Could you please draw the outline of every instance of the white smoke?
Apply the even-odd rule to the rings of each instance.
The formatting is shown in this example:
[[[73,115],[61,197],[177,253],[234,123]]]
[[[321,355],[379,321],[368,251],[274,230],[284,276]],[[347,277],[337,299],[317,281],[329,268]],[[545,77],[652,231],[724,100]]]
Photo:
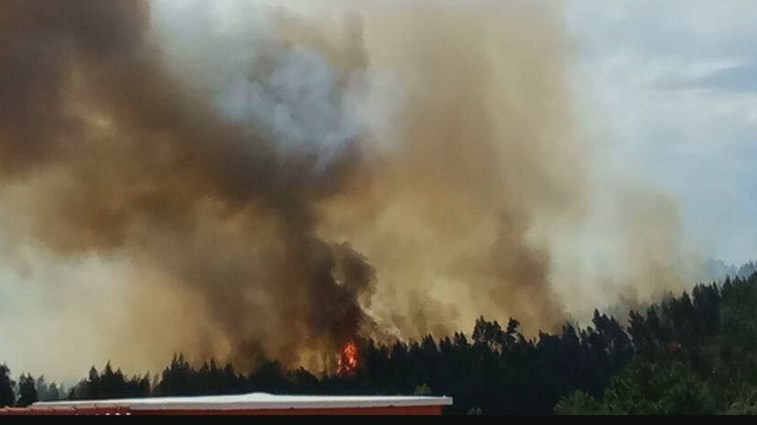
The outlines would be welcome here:
[[[179,4],[156,2],[153,12],[153,30],[167,59],[166,64],[172,71],[210,96],[213,106],[227,119],[256,133],[263,132],[276,141],[281,150],[293,152],[306,152],[316,157],[323,167],[349,143],[377,132],[387,132],[386,128],[400,109],[401,90],[399,81],[387,70],[367,69],[340,69],[322,52],[305,45],[288,45],[272,22],[281,16],[301,17],[291,10],[279,8],[284,2],[228,0],[210,3],[198,0],[183,0]],[[342,17],[334,31],[343,35],[347,43],[360,44],[360,40],[350,40]]]

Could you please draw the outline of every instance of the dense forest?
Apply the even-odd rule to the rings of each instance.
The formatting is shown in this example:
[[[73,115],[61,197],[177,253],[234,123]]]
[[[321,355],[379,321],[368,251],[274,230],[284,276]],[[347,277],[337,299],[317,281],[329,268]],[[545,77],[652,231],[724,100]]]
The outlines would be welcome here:
[[[86,399],[263,392],[297,394],[428,394],[454,396],[455,403],[446,412],[452,414],[602,414],[757,413],[757,275],[754,262],[722,282],[695,286],[690,292],[668,297],[642,311],[633,311],[620,320],[595,311],[591,326],[581,327],[566,323],[558,333],[541,333],[531,340],[520,333],[520,323],[512,318],[505,325],[482,318],[476,321],[472,334],[459,333],[439,339],[428,336],[416,341],[383,345],[369,339],[357,341],[360,363],[351,373],[319,377],[304,369],[287,370],[277,361],[264,362],[251,374],[238,373],[232,365],[219,365],[213,361],[194,366],[178,354],[159,376],[128,376],[108,364],[99,372],[94,366],[87,377],[69,389],[26,374],[13,381],[8,367],[0,365],[0,406],[25,406],[37,400]]]

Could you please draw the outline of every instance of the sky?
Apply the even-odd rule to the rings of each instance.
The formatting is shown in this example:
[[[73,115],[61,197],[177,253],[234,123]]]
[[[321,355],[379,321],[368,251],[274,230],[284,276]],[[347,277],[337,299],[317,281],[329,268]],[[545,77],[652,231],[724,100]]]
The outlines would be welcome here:
[[[571,83],[581,108],[584,122],[597,137],[615,145],[616,163],[638,166],[644,176],[675,195],[679,202],[683,228],[706,255],[735,264],[757,259],[757,2],[750,0],[665,0],[567,0],[565,10],[565,22],[572,39],[569,45],[577,59]]]

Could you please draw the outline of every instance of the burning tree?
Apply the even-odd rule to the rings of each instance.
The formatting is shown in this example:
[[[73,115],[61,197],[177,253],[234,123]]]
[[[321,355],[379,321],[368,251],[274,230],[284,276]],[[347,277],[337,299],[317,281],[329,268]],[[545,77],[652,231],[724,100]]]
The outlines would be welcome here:
[[[352,376],[357,372],[358,364],[358,351],[357,346],[354,341],[350,341],[341,350],[338,362],[337,374],[340,376]]]

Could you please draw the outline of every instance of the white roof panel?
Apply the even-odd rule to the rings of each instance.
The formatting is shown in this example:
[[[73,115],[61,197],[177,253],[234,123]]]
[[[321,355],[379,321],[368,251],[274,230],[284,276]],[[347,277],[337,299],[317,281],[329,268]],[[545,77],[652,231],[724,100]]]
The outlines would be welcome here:
[[[308,409],[331,408],[364,408],[387,407],[440,406],[452,404],[452,398],[446,397],[388,396],[301,396],[275,395],[264,393],[253,393],[240,395],[152,398],[85,401],[44,402],[35,403],[33,407],[86,407],[127,406],[132,410],[156,410],[160,409],[183,410],[251,410],[274,409]]]

